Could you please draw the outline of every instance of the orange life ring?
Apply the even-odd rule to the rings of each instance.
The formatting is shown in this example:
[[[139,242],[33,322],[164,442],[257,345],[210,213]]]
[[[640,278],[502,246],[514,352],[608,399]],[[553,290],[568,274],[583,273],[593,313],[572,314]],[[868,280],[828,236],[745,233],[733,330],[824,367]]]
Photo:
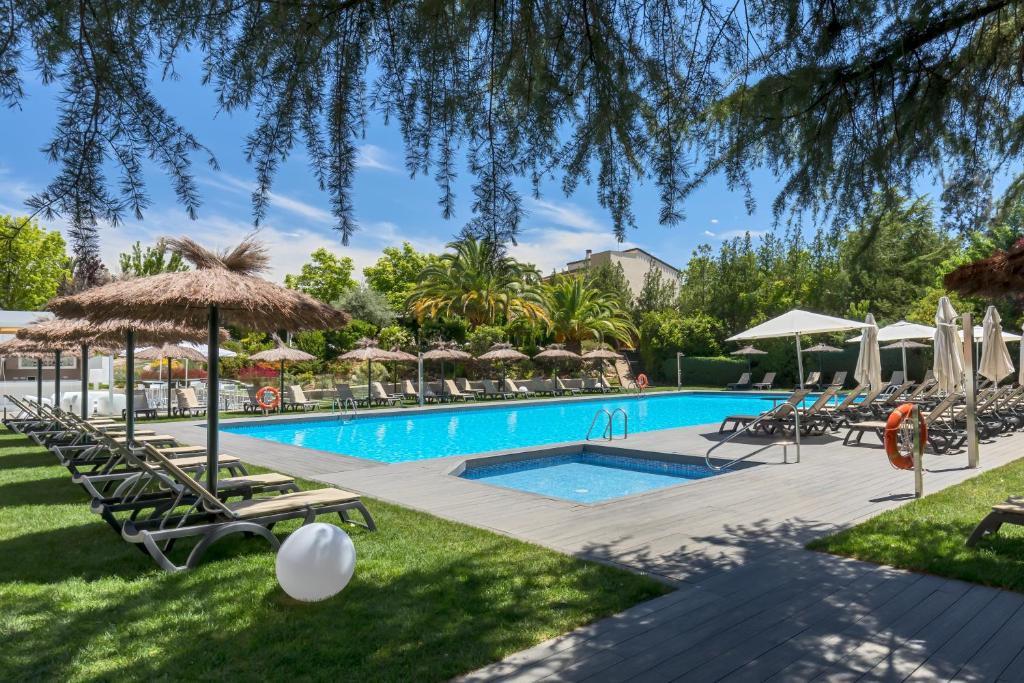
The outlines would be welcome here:
[[[263,410],[272,410],[278,406],[280,399],[280,393],[278,389],[271,386],[265,386],[256,391],[256,402]],[[268,401],[265,397],[268,392],[272,395],[272,399]]]
[[[643,372],[637,376],[636,381],[637,386],[641,389],[643,389],[649,386],[649,381],[647,376]]]
[[[905,470],[911,470],[914,466],[912,454],[903,453],[900,449],[900,432],[904,428],[904,424],[911,415],[914,405],[907,403],[900,406],[893,411],[887,419],[884,437],[885,448],[889,461],[894,468]],[[922,453],[927,442],[927,428],[924,418],[919,414],[920,445]]]

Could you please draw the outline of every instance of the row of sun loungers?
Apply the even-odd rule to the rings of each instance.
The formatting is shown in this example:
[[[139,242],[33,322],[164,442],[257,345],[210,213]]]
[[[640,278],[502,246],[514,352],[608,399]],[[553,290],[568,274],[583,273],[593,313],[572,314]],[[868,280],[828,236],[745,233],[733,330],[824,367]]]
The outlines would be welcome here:
[[[281,543],[271,530],[279,522],[298,519],[307,524],[325,515],[336,513],[344,523],[360,524],[373,531],[376,523],[358,494],[334,488],[302,491],[291,476],[277,473],[249,474],[237,455],[219,454],[219,466],[226,474],[218,479],[217,492],[209,492],[200,482],[207,466],[205,448],[178,443],[172,436],[157,434],[150,430],[136,430],[133,444],[128,444],[124,424],[110,419],[85,420],[62,410],[7,396],[17,411],[2,421],[5,426],[49,450],[90,497],[90,510],[98,515],[124,540],[137,546],[165,570],[178,571],[197,566],[206,550],[221,538],[240,533],[264,538],[276,550]],[[170,557],[175,545],[186,539],[195,540],[181,561]]]

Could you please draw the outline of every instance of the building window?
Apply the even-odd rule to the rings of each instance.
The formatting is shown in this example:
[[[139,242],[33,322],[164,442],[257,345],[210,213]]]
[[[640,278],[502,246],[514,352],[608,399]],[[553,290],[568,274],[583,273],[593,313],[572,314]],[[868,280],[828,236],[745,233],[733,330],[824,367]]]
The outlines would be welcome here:
[[[37,360],[32,358],[18,357],[18,370],[37,370]],[[73,356],[62,356],[61,361],[61,365],[62,369],[73,369],[77,367],[77,358]],[[54,369],[53,356],[49,354],[48,359],[44,359],[43,364],[44,369]]]

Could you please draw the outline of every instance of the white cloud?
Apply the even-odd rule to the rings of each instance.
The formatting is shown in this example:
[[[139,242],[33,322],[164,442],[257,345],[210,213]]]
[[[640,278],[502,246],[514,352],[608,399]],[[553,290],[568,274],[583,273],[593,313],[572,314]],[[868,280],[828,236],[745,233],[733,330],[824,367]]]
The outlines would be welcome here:
[[[509,247],[509,253],[518,259],[535,265],[545,274],[564,269],[568,262],[583,258],[587,249],[597,251],[626,249],[636,245],[629,242],[619,243],[610,230],[569,230],[552,227],[526,229],[519,234],[518,245]]]
[[[704,230],[703,234],[708,237],[715,237],[716,233],[713,232],[708,230]]]
[[[360,168],[366,168],[398,173],[400,169],[390,163],[390,153],[381,147],[369,143],[359,146],[357,153],[357,166]]]
[[[534,214],[548,222],[559,226],[597,231],[605,228],[584,210],[572,203],[560,203],[536,199],[530,199],[530,206]]]
[[[710,221],[711,224],[717,224],[719,223],[719,219],[715,218],[710,219]]]
[[[336,221],[335,217],[327,210],[291,197],[275,192],[270,192],[268,196],[270,203],[270,210],[280,210],[300,216],[308,220],[323,224],[331,224]],[[208,176],[201,179],[204,184],[217,188],[249,196],[255,189],[255,184],[222,172],[214,176]]]

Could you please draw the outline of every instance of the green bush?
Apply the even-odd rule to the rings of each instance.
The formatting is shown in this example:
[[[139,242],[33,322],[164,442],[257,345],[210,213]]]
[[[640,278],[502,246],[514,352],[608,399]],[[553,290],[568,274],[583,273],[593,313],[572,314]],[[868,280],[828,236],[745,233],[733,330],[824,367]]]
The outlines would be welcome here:
[[[648,374],[653,375],[652,379],[671,382],[675,380],[675,354],[680,351],[690,357],[716,357],[722,352],[718,340],[721,334],[721,322],[705,315],[685,316],[674,310],[662,310],[645,313],[642,317],[639,328],[640,345],[638,349],[644,368]],[[666,373],[664,369],[667,362],[671,362],[671,373]]]

